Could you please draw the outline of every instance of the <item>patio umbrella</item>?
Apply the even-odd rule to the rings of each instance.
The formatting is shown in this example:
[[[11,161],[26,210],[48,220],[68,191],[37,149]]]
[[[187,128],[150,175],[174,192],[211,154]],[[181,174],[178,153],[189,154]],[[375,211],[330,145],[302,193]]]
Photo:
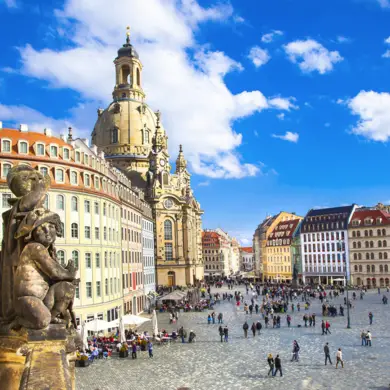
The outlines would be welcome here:
[[[143,317],[130,314],[120,317],[123,322],[123,325],[133,325],[138,326],[148,321],[150,321],[150,319]],[[117,319],[115,320],[110,322],[109,324],[112,325],[109,327],[117,327],[119,324],[119,320]]]
[[[156,312],[157,311],[153,310],[152,320],[152,324],[153,334],[156,335],[158,334],[158,325]]]
[[[121,343],[125,343],[126,341],[124,325],[123,321],[123,317],[122,316],[119,322],[120,339]]]
[[[95,320],[90,321],[85,324],[86,329],[90,331],[92,331],[96,333],[103,330],[106,330],[113,327],[110,323],[104,320],[97,319],[93,319]]]

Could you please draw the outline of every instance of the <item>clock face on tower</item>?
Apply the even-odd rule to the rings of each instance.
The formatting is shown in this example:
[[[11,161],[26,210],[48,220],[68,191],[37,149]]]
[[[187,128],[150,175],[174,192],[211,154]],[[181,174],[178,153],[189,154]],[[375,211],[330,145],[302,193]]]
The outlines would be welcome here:
[[[160,159],[160,164],[161,166],[165,166],[165,160],[164,159]]]

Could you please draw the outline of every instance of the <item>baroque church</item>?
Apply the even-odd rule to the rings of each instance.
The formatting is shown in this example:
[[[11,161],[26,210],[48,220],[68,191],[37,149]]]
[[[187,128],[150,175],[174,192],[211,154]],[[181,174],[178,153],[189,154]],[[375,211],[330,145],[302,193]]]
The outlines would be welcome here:
[[[155,112],[147,105],[142,87],[142,71],[143,67],[138,54],[131,43],[128,28],[126,42],[118,51],[118,55],[114,61],[116,79],[112,101],[107,108],[98,110],[98,118],[92,133],[92,143],[105,153],[106,159],[128,176],[134,186],[143,190],[146,198],[152,207],[155,226],[156,285],[184,286],[203,279],[204,271],[201,237],[203,212],[193,194],[187,165],[181,145],[176,162],[175,174],[171,172],[168,148],[168,138],[161,122],[161,115],[159,111]]]

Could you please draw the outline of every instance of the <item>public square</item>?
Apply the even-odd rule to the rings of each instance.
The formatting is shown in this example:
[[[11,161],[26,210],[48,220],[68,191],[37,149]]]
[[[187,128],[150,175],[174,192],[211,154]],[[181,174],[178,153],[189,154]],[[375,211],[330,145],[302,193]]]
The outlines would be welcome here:
[[[379,296],[376,290],[369,291],[361,301],[357,293],[357,300],[352,300],[353,306],[351,313],[351,329],[346,329],[347,316],[342,317],[326,318],[330,321],[332,334],[323,336],[321,332],[322,311],[319,299],[313,300],[308,313],[316,313],[316,327],[304,327],[303,316],[305,312],[302,307],[300,312],[289,312],[292,317],[292,328],[287,327],[286,314],[282,314],[281,329],[265,328],[261,315],[245,315],[242,304],[238,309],[234,303],[225,301],[215,306],[215,313],[222,312],[229,329],[229,343],[221,343],[218,331],[219,324],[207,325],[207,315],[212,311],[181,313],[177,324],[169,326],[168,313],[158,314],[159,328],[166,328],[168,332],[183,325],[188,332],[192,329],[196,334],[196,343],[183,344],[179,341],[168,345],[154,346],[154,359],[149,359],[147,352],[138,353],[138,360],[113,358],[106,360],[98,360],[87,368],[76,368],[76,389],[81,390],[136,390],[140,389],[157,390],[176,390],[184,387],[192,390],[235,389],[342,389],[388,389],[390,381],[390,339],[388,327],[390,317],[388,305],[383,305],[381,299],[386,290],[382,288]],[[283,377],[267,377],[268,367],[266,360],[268,353],[279,354],[282,360]],[[261,320],[263,327],[260,336],[253,337],[249,330],[248,340],[244,338],[242,326],[246,319],[250,327],[253,321]],[[373,338],[372,347],[361,347],[360,333],[363,329],[371,331]],[[293,339],[300,343],[300,362],[291,362]],[[345,368],[335,369],[336,353],[338,347],[342,348]],[[328,341],[333,365],[325,365],[323,347]],[[330,301],[338,307],[343,301],[343,295]],[[235,289],[242,291],[247,302],[251,301],[243,286]],[[374,313],[373,325],[369,326],[368,312]],[[224,288],[220,289],[212,288],[211,293],[229,291]],[[151,322],[139,329],[151,331]]]

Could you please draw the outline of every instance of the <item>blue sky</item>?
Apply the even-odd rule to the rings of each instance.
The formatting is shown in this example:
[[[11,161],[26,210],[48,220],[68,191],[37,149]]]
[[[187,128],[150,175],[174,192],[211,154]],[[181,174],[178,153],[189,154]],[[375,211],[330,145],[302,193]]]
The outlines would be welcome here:
[[[205,0],[116,0],[111,2],[79,0],[46,1],[0,0],[0,32],[2,39],[0,62],[0,118],[7,127],[24,122],[37,130],[51,126],[59,135],[70,123],[79,136],[89,136],[96,119],[96,109],[109,103],[114,82],[113,58],[124,39],[125,26],[131,25],[132,39],[144,65],[144,85],[149,105],[162,111],[172,159],[176,158],[178,143],[183,143],[193,176],[192,183],[197,197],[205,211],[204,228],[221,227],[248,244],[257,225],[266,215],[285,210],[304,215],[310,208],[342,205],[353,202],[367,205],[390,201],[390,188],[386,173],[389,157],[388,142],[390,135],[390,2],[386,0],[330,0],[323,2],[308,0],[232,0],[228,2]]]

